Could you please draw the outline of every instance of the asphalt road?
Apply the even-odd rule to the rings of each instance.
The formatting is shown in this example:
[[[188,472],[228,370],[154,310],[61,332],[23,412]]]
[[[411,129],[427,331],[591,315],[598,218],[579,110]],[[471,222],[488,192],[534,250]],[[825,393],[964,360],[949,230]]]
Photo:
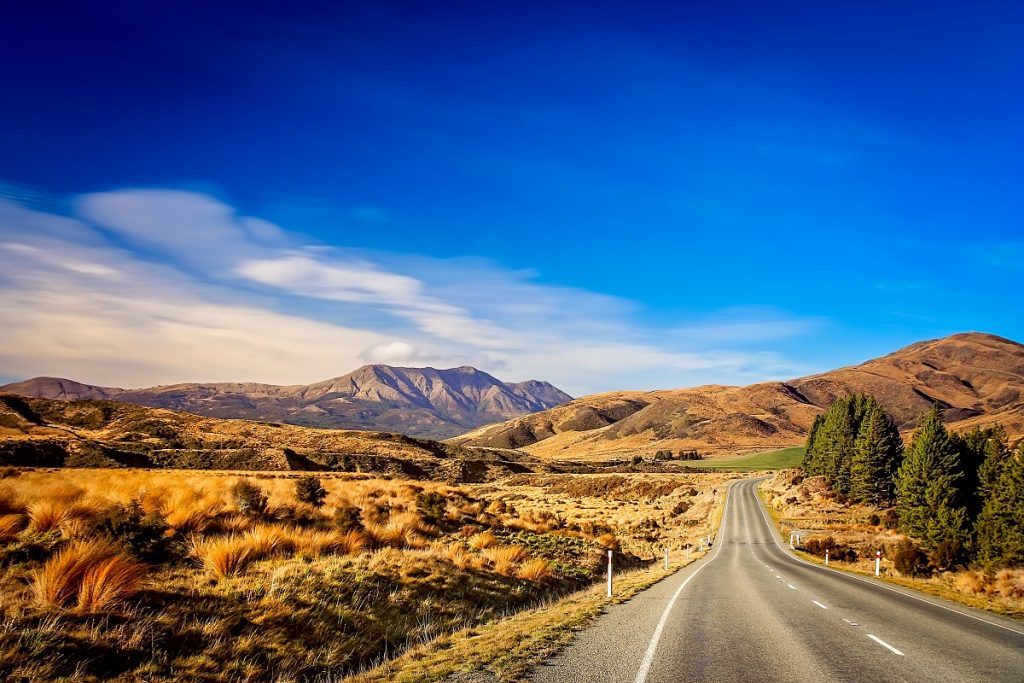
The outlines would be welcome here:
[[[793,556],[778,536],[756,494],[757,480],[744,480],[732,485],[717,542],[709,555],[623,604],[610,606],[593,626],[579,633],[571,645],[532,672],[531,680],[545,683],[602,682],[666,683],[684,681],[860,681],[1024,681],[1024,624],[864,578],[813,565]]]

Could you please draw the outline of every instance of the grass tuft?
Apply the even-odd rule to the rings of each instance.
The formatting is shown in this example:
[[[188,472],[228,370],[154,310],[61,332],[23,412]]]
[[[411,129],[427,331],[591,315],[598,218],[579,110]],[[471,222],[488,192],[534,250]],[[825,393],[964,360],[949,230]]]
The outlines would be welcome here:
[[[205,539],[195,536],[190,537],[189,545],[190,553],[200,561],[206,569],[219,578],[238,575],[244,572],[253,558],[252,551],[252,545],[249,539],[235,535],[229,535]]]
[[[45,606],[64,608],[76,603],[81,611],[97,611],[108,607],[138,592],[146,572],[145,567],[129,558],[116,546],[106,541],[74,542],[49,560],[33,575],[33,589],[37,602]]]

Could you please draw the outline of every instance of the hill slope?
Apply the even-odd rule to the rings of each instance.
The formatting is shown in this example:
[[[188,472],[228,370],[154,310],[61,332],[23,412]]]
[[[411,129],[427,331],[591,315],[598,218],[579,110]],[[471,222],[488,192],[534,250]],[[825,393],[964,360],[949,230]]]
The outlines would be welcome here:
[[[0,394],[0,465],[47,467],[141,467],[207,469],[346,471],[382,473],[420,479],[442,479],[452,481],[480,481],[515,473],[538,471],[532,458],[515,454],[499,454],[400,435],[362,431],[326,430],[279,424],[209,418],[172,410],[143,407],[109,400],[53,400]]]
[[[92,386],[65,379],[41,377],[0,387],[0,392],[30,397],[64,400],[85,399],[109,399],[151,407],[181,410],[209,417],[236,418],[280,422],[315,427],[399,432],[412,435],[441,438],[459,434],[475,427],[550,408],[572,398],[547,382],[506,383],[472,367],[438,370],[431,368],[403,368],[370,364],[344,376],[309,385],[282,386],[256,383],[188,383],[140,389],[123,389]]]
[[[784,447],[802,443],[815,416],[823,411],[836,397],[856,392],[872,393],[906,430],[914,427],[916,418],[937,401],[943,408],[947,419],[960,428],[1002,421],[1013,439],[1024,437],[1024,345],[992,335],[968,333],[914,344],[889,355],[857,365],[785,382],[769,382],[742,387],[706,386],[687,389],[644,392],[621,392],[583,397],[549,410],[479,429],[451,440],[461,445],[521,449],[534,455],[551,459],[605,458],[635,453],[648,454],[661,449],[696,449],[711,455]]]

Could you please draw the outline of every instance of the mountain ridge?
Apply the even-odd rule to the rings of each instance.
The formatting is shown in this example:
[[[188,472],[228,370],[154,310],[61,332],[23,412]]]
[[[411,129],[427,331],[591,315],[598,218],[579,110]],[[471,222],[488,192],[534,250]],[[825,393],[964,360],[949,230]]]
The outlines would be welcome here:
[[[371,363],[344,375],[307,385],[277,385],[253,382],[181,383],[134,389],[90,385],[64,378],[39,377],[2,386],[0,391],[29,397],[62,400],[91,399],[115,400],[149,407],[181,410],[203,416],[282,422],[301,426],[400,432],[423,437],[449,437],[475,427],[550,408],[572,398],[548,382],[533,380],[509,384],[471,366],[447,369],[398,367]]]
[[[1012,438],[1024,438],[1024,346],[1009,339],[985,333],[961,333],[938,339],[918,342],[875,359],[800,378],[741,386],[708,385],[683,389],[605,393],[582,397],[548,410],[481,428],[451,439],[452,443],[468,446],[520,449],[534,456],[552,459],[603,459],[638,454],[649,455],[658,450],[698,450],[710,456],[802,444],[814,418],[838,397],[856,392],[875,394],[905,432],[915,427],[917,418],[935,402],[942,408],[947,420],[957,429],[1002,422]]]

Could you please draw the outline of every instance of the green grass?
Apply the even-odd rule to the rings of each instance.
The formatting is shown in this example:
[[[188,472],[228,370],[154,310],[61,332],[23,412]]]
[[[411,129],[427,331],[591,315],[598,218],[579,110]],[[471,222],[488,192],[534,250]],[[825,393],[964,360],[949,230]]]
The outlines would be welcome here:
[[[692,467],[738,471],[753,471],[799,467],[805,452],[805,446],[792,447],[750,454],[735,458],[692,461],[685,461],[686,465]]]

